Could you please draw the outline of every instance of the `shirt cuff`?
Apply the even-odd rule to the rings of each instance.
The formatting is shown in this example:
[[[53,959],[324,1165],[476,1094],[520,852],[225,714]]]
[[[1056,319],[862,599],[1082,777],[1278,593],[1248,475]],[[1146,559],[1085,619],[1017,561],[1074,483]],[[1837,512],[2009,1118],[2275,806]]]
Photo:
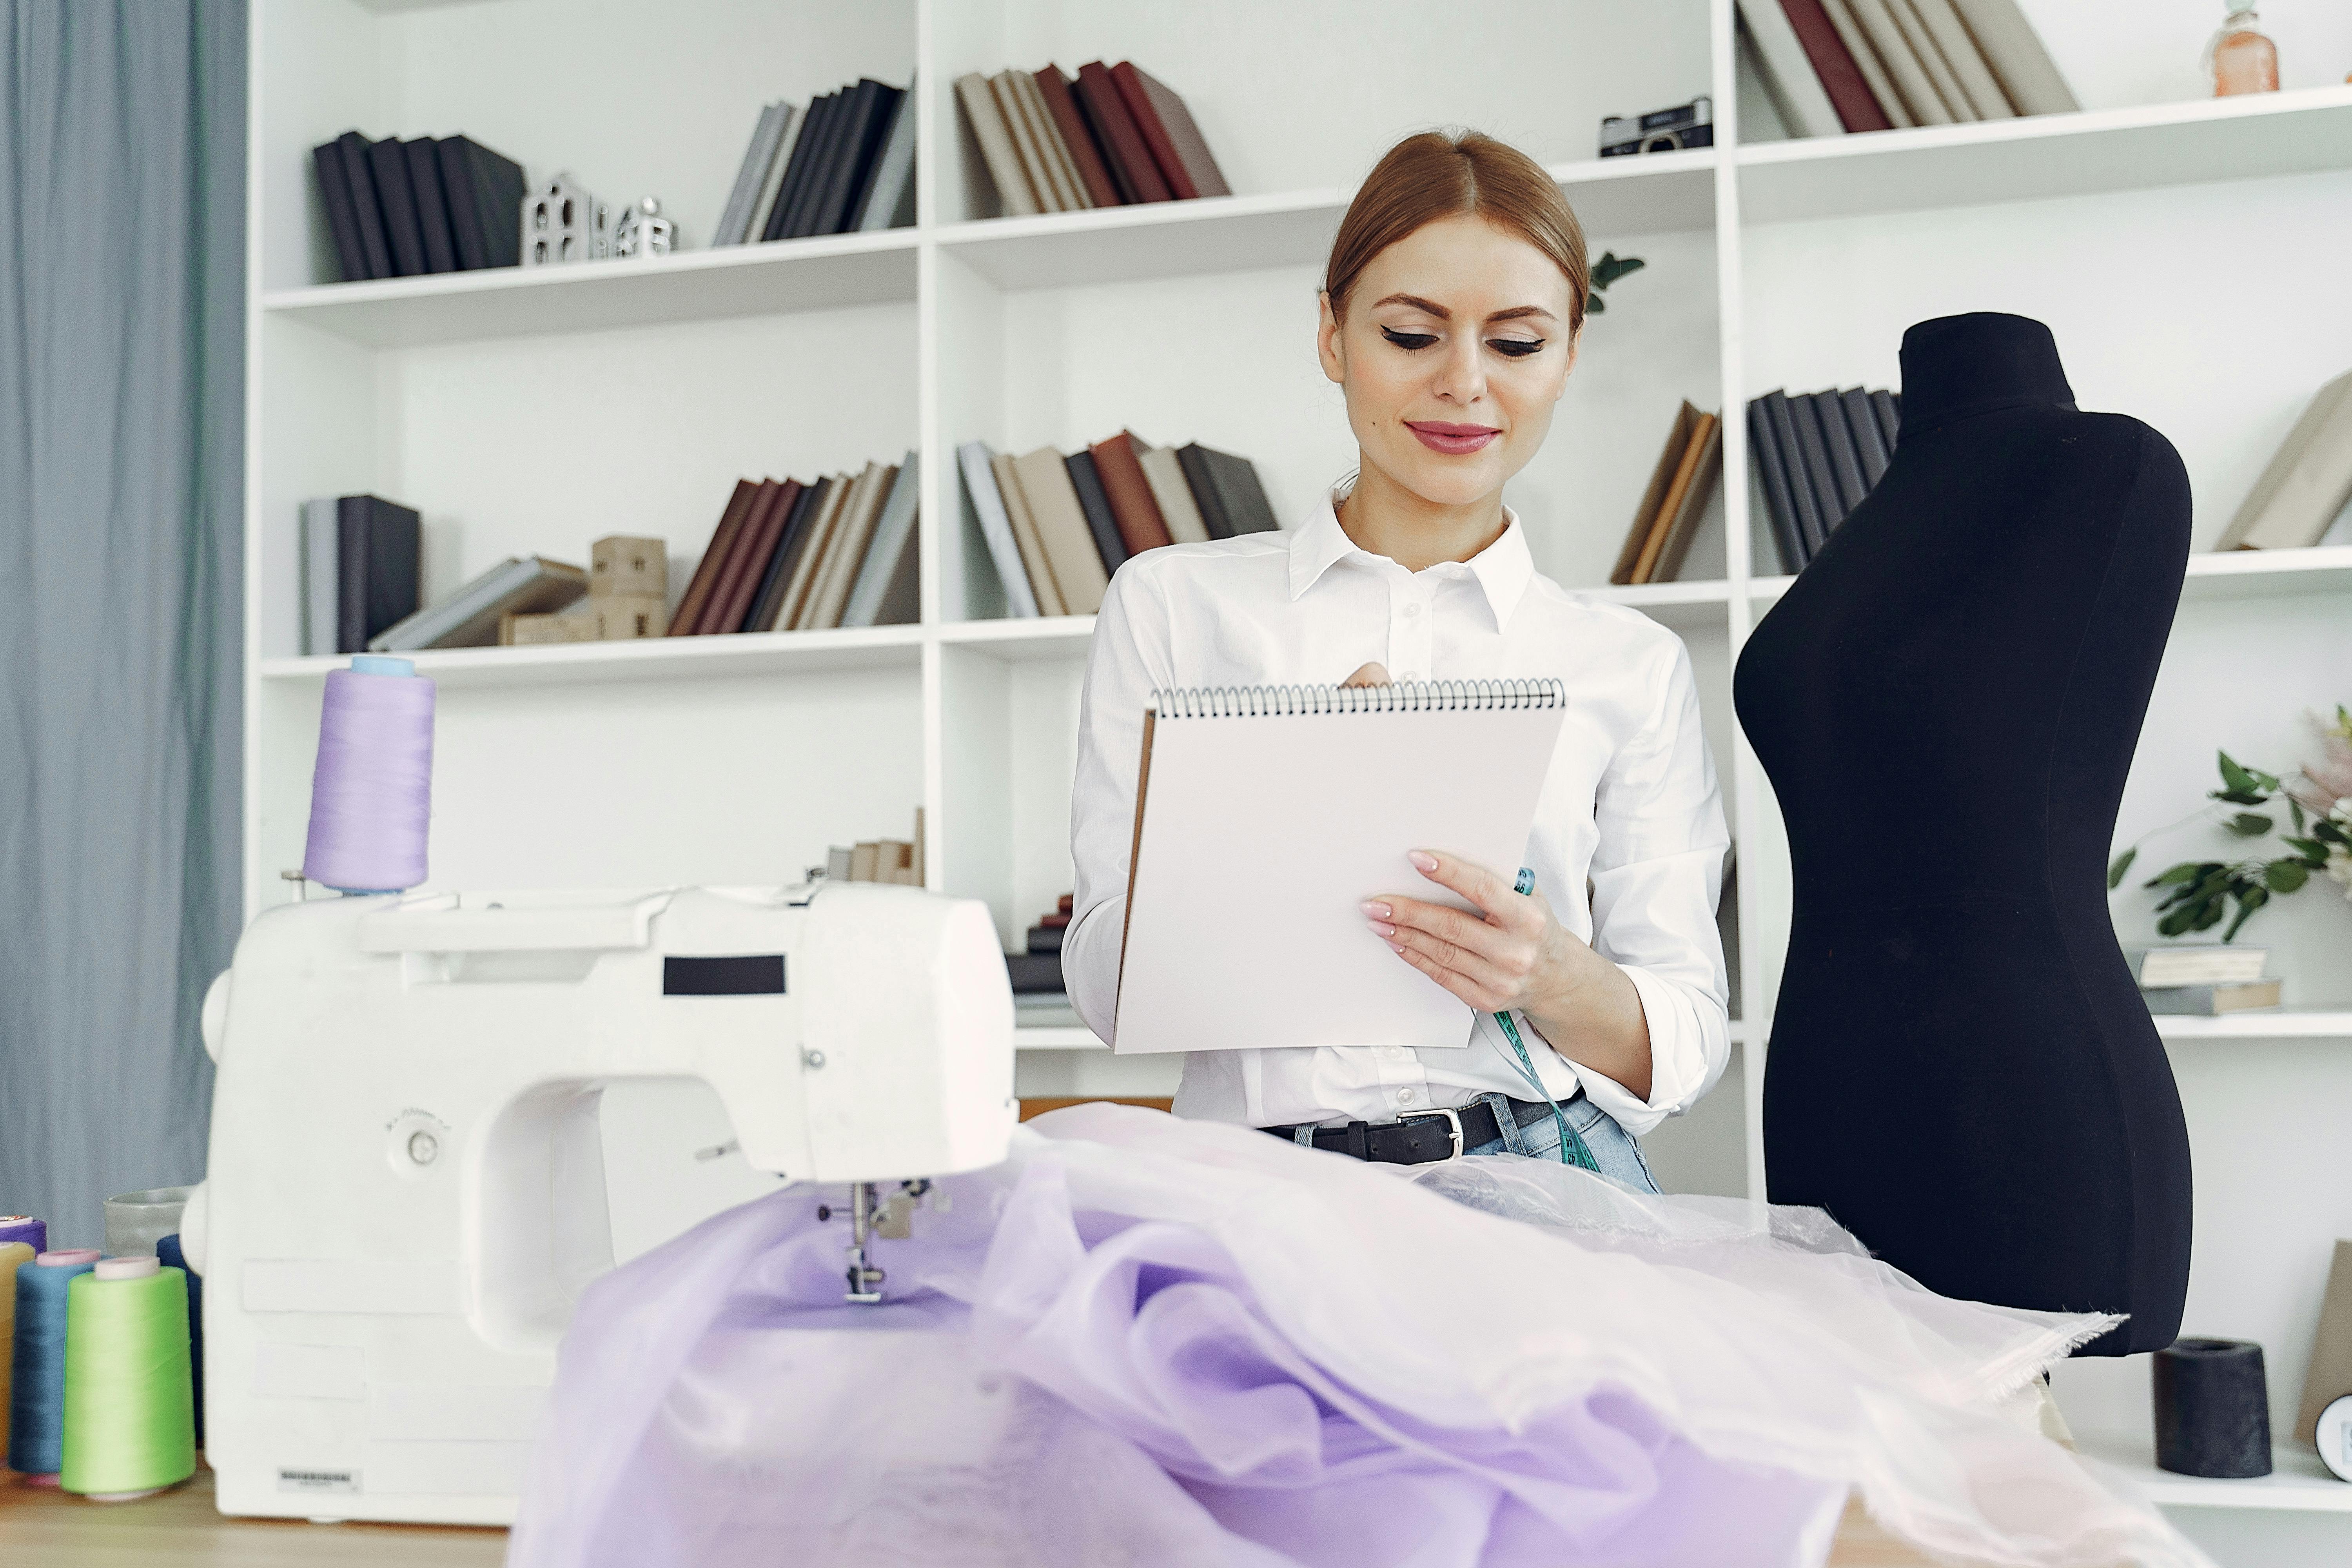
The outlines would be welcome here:
[[[1645,1101],[1616,1081],[1580,1063],[1575,1067],[1588,1098],[1637,1139],[1654,1130],[1669,1115],[1687,1109],[1708,1087],[1714,1056],[1728,1056],[1727,1023],[1712,1001],[1694,998],[1680,986],[1635,965],[1620,964],[1621,971],[1633,983],[1645,1016],[1652,1052],[1652,1092]],[[1713,1030],[1722,1037],[1718,1051],[1708,1050],[1709,1017],[1712,1014]]]

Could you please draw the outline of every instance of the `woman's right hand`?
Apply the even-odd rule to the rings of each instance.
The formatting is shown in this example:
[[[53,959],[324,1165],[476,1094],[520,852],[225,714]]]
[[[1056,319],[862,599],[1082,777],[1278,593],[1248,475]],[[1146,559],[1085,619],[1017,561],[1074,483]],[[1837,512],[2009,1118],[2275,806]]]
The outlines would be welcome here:
[[[1342,688],[1361,688],[1393,684],[1392,679],[1382,665],[1377,662],[1367,662],[1341,683]]]

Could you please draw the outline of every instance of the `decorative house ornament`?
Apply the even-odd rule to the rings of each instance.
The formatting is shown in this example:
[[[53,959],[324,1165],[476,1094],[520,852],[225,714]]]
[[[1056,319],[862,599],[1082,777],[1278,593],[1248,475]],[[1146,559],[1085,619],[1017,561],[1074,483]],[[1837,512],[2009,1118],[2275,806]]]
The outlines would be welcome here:
[[[608,207],[564,171],[534,192],[526,195],[520,205],[520,265],[526,268],[575,263],[607,258],[612,255],[612,217]]]
[[[649,195],[624,209],[613,229],[610,253],[616,258],[668,255],[672,248],[674,226],[671,221],[661,216],[659,199]]]

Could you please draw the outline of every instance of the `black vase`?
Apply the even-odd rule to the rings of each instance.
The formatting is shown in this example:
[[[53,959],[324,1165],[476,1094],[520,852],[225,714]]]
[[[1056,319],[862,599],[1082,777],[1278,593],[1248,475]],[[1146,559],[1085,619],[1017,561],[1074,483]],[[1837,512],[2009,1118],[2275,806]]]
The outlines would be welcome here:
[[[2263,1348],[2251,1342],[2211,1339],[2182,1339],[2155,1353],[2152,1374],[2157,1465],[2166,1471],[2205,1478],[2248,1479],[2269,1475],[2273,1465]]]

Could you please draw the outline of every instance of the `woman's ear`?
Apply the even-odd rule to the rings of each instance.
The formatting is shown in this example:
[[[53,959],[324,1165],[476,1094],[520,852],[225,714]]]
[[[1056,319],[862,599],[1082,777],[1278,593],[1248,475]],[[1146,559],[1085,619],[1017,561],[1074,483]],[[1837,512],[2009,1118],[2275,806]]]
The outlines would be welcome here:
[[[1346,377],[1344,352],[1339,338],[1339,330],[1328,292],[1318,291],[1318,358],[1328,379],[1336,384],[1344,384]]]
[[[1567,381],[1572,375],[1580,350],[1582,337],[1586,323],[1580,323],[1571,337],[1567,361],[1560,382],[1554,394],[1555,402],[1564,395]]]

